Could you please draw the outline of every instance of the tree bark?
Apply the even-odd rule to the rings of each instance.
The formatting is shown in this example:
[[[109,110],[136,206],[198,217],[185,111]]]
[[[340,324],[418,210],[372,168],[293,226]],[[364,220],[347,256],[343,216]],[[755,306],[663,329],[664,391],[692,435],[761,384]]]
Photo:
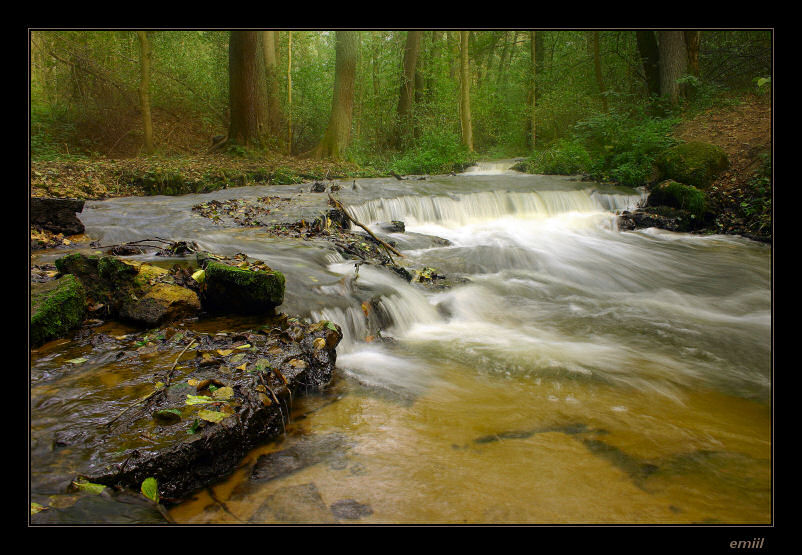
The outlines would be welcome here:
[[[421,31],[408,31],[404,50],[403,65],[397,112],[398,119],[394,141],[395,148],[404,148],[408,146],[411,138],[413,115],[413,105],[416,86],[416,71],[418,54],[420,45]]]
[[[281,141],[282,117],[279,93],[279,85],[277,75],[277,55],[275,47],[276,43],[275,37],[277,33],[274,31],[263,31],[263,48],[265,64],[265,70],[267,85],[268,128],[271,138],[277,141]]]
[[[266,144],[268,126],[267,103],[267,92],[261,31],[231,31],[229,47],[229,85],[231,120],[229,130],[228,142],[245,146],[261,147]]]
[[[660,66],[661,95],[667,98],[672,105],[677,105],[680,97],[680,87],[677,80],[687,72],[688,58],[683,31],[658,31],[658,43]]]
[[[307,156],[313,158],[324,158],[341,159],[348,145],[350,137],[354,99],[354,86],[359,38],[358,31],[336,31],[336,53],[334,90],[331,115],[327,129],[322,140]]]
[[[602,102],[603,110],[606,114],[608,110],[608,106],[605,90],[601,66],[600,47],[599,32],[594,30],[592,35],[593,43],[594,72]]]
[[[636,37],[639,54],[641,59],[649,95],[659,96],[661,91],[660,80],[659,53],[656,39],[655,32],[650,30],[644,31],[636,31]]]
[[[535,149],[537,134],[537,120],[536,116],[537,94],[536,80],[538,68],[538,42],[537,31],[530,31],[530,44],[531,66],[530,86],[529,95],[530,110],[529,127],[529,144],[532,149]]]
[[[684,33],[688,56],[688,72],[698,78],[700,74],[699,63],[699,55],[701,39],[701,30],[686,30]]]
[[[144,153],[149,155],[153,154],[154,150],[151,105],[150,92],[151,50],[150,43],[146,31],[137,31],[137,35],[139,40],[140,54],[140,80],[139,93],[140,103],[143,120],[144,139],[143,146]]]
[[[460,98],[460,104],[461,108],[460,112],[462,128],[462,143],[467,146],[470,151],[474,151],[470,105],[470,74],[468,45],[469,43],[469,31],[460,31],[460,68],[461,72],[460,87],[461,91]]]

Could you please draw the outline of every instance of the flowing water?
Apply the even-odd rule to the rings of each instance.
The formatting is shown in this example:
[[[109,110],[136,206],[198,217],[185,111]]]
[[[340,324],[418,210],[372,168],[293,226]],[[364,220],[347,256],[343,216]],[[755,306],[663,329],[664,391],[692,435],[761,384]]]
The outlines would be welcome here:
[[[190,212],[190,206],[211,199],[292,194],[310,215],[323,206],[302,186],[240,188],[203,195],[120,199],[89,203],[81,215],[90,236],[107,244],[156,236],[195,240],[201,247],[224,254],[244,253],[264,260],[288,276],[284,311],[317,320],[325,317],[342,325],[345,336],[338,349],[337,376],[327,392],[294,401],[293,419],[284,437],[251,453],[233,475],[170,510],[171,519],[188,523],[263,522],[467,523],[771,523],[771,343],[771,247],[737,237],[682,234],[649,229],[625,233],[616,229],[616,212],[636,205],[643,193],[630,189],[610,189],[561,177],[523,175],[488,163],[462,175],[403,181],[377,179],[346,183],[340,197],[351,213],[383,238],[395,241],[409,268],[433,267],[455,285],[446,289],[410,284],[381,267],[362,265],[359,269],[322,243],[268,239],[259,229],[224,229]],[[376,222],[405,221],[406,233],[383,233]],[[377,321],[388,343],[369,338]],[[32,353],[34,375],[48,355]],[[253,468],[273,468],[257,480]]]

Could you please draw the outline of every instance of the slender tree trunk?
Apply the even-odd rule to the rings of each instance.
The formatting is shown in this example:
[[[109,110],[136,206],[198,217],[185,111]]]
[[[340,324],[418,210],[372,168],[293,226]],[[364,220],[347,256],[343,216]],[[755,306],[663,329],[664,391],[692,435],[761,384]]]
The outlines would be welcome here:
[[[680,96],[680,87],[677,80],[685,74],[687,70],[688,60],[683,31],[658,31],[658,43],[660,66],[661,95],[669,99],[672,105],[678,104]]]
[[[228,139],[229,143],[259,147],[265,145],[268,127],[267,106],[267,92],[261,31],[231,31],[229,47],[229,80],[231,119]]]
[[[636,31],[636,37],[639,54],[641,59],[649,95],[659,96],[661,91],[660,80],[659,53],[656,39],[655,32],[650,30]]]
[[[449,65],[449,79],[453,81],[457,76],[457,67],[459,56],[459,48],[460,38],[458,34],[455,38],[453,31],[447,31],[447,41],[451,55],[449,57],[450,60]]]
[[[600,48],[599,31],[593,31],[593,47],[594,67],[595,75],[602,103],[604,113],[608,112],[608,105],[605,93],[605,88],[603,80],[603,76],[601,66]]]
[[[536,147],[537,129],[536,107],[537,105],[537,93],[536,80],[538,68],[538,35],[537,31],[530,31],[531,76],[529,96],[530,108],[529,131],[529,144],[532,149]]]
[[[442,46],[443,31],[433,30],[431,33],[430,69],[426,78],[426,83],[425,87],[426,91],[426,95],[429,99],[433,96],[436,79],[439,75]]]
[[[154,150],[152,120],[151,109],[150,86],[151,59],[152,57],[150,43],[146,31],[137,31],[137,35],[139,40],[140,54],[140,82],[139,91],[140,103],[143,120],[144,139],[143,148],[144,153],[148,155],[153,154]]]
[[[417,61],[420,44],[421,31],[408,31],[403,59],[403,71],[401,79],[397,112],[398,120],[394,141],[395,148],[406,148],[409,144],[411,137],[413,114],[413,105],[416,81],[416,71]]]
[[[287,150],[288,154],[292,155],[292,76],[291,72],[292,68],[292,31],[288,31],[288,53],[287,76],[287,138]]]
[[[684,33],[688,56],[688,72],[698,78],[700,74],[699,63],[699,55],[701,39],[701,30],[686,30]]]
[[[460,31],[460,61],[461,77],[460,81],[461,91],[460,97],[462,133],[462,142],[467,146],[470,151],[474,151],[470,105],[470,88],[469,45],[469,31]]]
[[[335,81],[331,115],[327,129],[322,140],[307,156],[314,158],[326,158],[341,159],[348,145],[351,129],[357,54],[359,43],[359,36],[357,31],[336,31],[336,46]]]
[[[277,55],[275,47],[276,41],[275,39],[276,31],[263,31],[263,46],[267,87],[268,124],[268,128],[271,138],[277,141],[281,141],[282,118],[279,91],[279,85],[277,75]]]

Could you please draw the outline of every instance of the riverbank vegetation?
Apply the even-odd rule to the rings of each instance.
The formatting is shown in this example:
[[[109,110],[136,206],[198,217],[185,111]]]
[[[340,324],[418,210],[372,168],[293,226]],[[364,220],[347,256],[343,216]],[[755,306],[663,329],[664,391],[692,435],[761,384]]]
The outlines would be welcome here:
[[[764,234],[771,227],[771,31],[538,30],[450,31],[435,30],[329,31],[42,31],[31,32],[31,145],[33,195],[87,198],[140,194],[181,194],[255,183],[289,183],[328,178],[459,172],[480,158],[523,158],[517,168],[531,173],[584,174],[591,180],[632,186],[655,185],[662,177],[656,159],[669,147],[688,141],[704,141],[724,148],[729,158],[728,170],[706,189],[707,206],[724,211],[709,218],[713,230],[748,230]]]

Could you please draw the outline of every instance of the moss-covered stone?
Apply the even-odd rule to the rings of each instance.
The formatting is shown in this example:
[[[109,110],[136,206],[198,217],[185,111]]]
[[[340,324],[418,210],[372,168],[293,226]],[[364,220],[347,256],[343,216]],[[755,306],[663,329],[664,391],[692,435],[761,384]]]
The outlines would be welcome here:
[[[677,181],[668,180],[659,184],[650,194],[648,200],[648,206],[666,206],[686,210],[696,217],[701,217],[705,209],[705,197],[704,193],[695,187],[676,182]]]
[[[275,307],[283,302],[285,287],[285,278],[283,274],[277,271],[254,271],[249,269],[239,268],[215,261],[209,261],[205,268],[205,289],[204,302],[205,308],[211,312],[220,312],[244,314],[251,314],[272,313]]]
[[[701,188],[709,187],[717,176],[729,167],[729,163],[726,153],[718,146],[700,142],[689,142],[669,148],[658,156],[657,164],[664,178],[675,180],[690,185]]]
[[[168,271],[162,268],[137,262],[127,262],[111,256],[98,257],[73,254],[56,260],[56,265],[60,272],[73,274],[79,279],[85,290],[87,299],[95,305],[102,305],[104,315],[129,321],[133,323],[148,326],[154,326],[169,321],[191,316],[199,312],[201,308],[200,299],[195,291],[173,283]]]
[[[83,320],[86,309],[86,298],[84,289],[80,281],[74,275],[66,275],[62,278],[41,284],[32,284],[31,297],[30,341],[33,348],[48,341],[62,336],[70,330],[79,326]]]

